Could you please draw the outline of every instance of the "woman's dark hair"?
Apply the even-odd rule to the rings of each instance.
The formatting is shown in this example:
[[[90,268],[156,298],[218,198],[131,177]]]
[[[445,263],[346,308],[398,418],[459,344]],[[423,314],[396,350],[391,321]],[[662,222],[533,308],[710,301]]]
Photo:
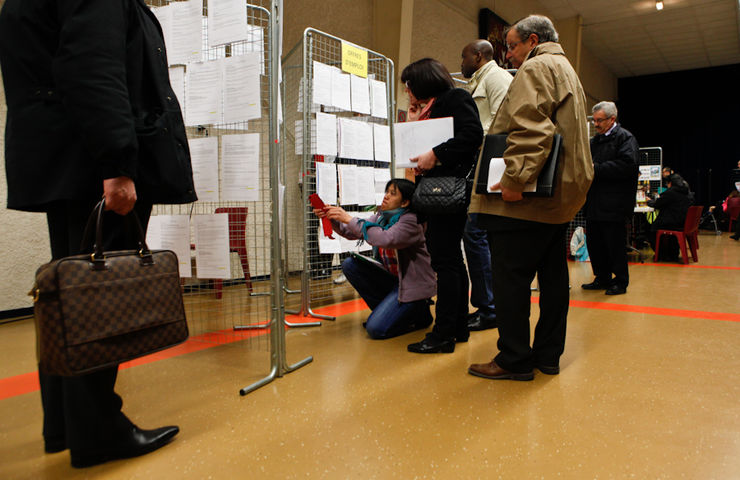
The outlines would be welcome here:
[[[429,58],[423,58],[406,66],[401,75],[401,80],[417,99],[422,100],[437,97],[445,92],[454,88],[454,82],[450,74],[444,65],[435,59]]]
[[[685,182],[684,182],[683,178],[680,175],[673,173],[667,177],[667,182],[671,183],[672,186],[683,186]]]
[[[393,178],[387,182],[386,186],[384,191],[387,191],[391,185],[394,185],[400,194],[401,194],[402,200],[407,200],[410,202],[409,207],[411,206],[412,198],[416,187],[415,183],[403,178]]]

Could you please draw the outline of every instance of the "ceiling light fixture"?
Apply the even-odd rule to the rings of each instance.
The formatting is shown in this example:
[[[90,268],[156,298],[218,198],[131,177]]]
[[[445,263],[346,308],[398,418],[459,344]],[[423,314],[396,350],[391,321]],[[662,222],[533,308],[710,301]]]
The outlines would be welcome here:
[[[663,10],[664,5],[662,0],[656,0],[655,6],[656,10],[660,11]]]

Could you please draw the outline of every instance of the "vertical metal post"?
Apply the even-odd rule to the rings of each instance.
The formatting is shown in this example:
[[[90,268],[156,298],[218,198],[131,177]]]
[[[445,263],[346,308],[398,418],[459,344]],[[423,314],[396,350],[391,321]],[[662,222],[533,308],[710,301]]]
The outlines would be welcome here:
[[[279,14],[282,7],[282,0],[272,0],[271,7],[269,29],[269,43],[270,47],[269,68],[269,149],[270,165],[275,168],[270,168],[271,201],[272,205],[271,233],[272,301],[272,316],[270,324],[271,368],[270,374],[261,380],[240,390],[242,396],[247,394],[269,383],[276,378],[293,371],[311,362],[314,358],[310,356],[291,366],[287,365],[285,345],[285,326],[283,297],[281,249],[280,243],[279,178],[279,157],[278,118],[275,108],[279,107],[278,100],[278,91],[279,85],[277,71],[280,65],[279,38]]]

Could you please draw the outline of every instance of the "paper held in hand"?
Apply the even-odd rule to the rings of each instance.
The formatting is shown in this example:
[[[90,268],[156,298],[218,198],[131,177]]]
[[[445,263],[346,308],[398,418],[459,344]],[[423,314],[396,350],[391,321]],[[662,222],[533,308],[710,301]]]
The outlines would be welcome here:
[[[410,159],[418,156],[430,150],[440,144],[454,137],[454,126],[452,117],[445,117],[414,122],[395,123],[394,126],[396,168],[413,168],[417,166],[415,162],[410,162]]]
[[[489,188],[500,182],[506,168],[503,156],[507,146],[507,136],[500,134],[488,134],[485,138],[480,159],[475,192],[479,194],[501,194],[500,188],[494,191]],[[552,197],[557,180],[558,165],[561,154],[562,137],[555,133],[549,154],[536,180],[526,185],[522,193],[526,196]]]
[[[487,185],[487,191],[491,193],[501,193],[501,188],[493,189],[491,187],[499,183],[505,171],[506,165],[504,159],[499,157],[490,158]],[[526,184],[523,192],[535,192],[537,187],[536,183]]]

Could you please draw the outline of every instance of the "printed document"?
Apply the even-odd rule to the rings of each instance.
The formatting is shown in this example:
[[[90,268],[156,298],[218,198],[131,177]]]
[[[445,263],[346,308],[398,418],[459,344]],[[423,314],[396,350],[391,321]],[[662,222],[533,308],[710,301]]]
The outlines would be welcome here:
[[[222,59],[223,65],[224,91],[224,123],[232,123],[261,118],[260,76],[259,69],[261,60],[258,53],[249,52],[242,55]]]
[[[187,80],[186,103],[189,107],[186,111],[185,124],[189,126],[215,124],[221,124],[222,92],[222,85],[221,64],[217,60],[199,63],[190,63],[187,68]]]
[[[326,155],[337,156],[337,120],[335,115],[318,112],[317,111],[315,124],[316,128],[316,153],[320,155]]]
[[[351,101],[352,111],[355,112],[368,115],[370,114],[370,99],[368,79],[354,75],[350,75],[351,93]]]
[[[416,168],[416,163],[409,160],[454,137],[453,117],[445,117],[415,122],[394,123],[395,145],[396,168]]]
[[[188,278],[192,276],[191,266],[190,231],[189,215],[155,215],[150,218],[147,230],[147,244],[149,248],[153,250],[158,249],[174,251],[178,259],[179,273],[180,278]]]
[[[194,215],[193,220],[195,235],[196,260],[197,278],[202,279],[231,279],[229,248],[228,225],[228,213],[216,214]]]
[[[221,139],[222,201],[260,201],[260,195],[260,134],[256,133],[247,133],[249,134],[223,135]]]
[[[247,40],[248,33],[247,28],[247,13],[246,2],[243,0],[208,0],[208,47],[211,48],[220,45]]]
[[[207,137],[205,138],[196,138],[188,140],[191,157],[194,184],[199,202],[219,202],[218,155],[218,137]]]

